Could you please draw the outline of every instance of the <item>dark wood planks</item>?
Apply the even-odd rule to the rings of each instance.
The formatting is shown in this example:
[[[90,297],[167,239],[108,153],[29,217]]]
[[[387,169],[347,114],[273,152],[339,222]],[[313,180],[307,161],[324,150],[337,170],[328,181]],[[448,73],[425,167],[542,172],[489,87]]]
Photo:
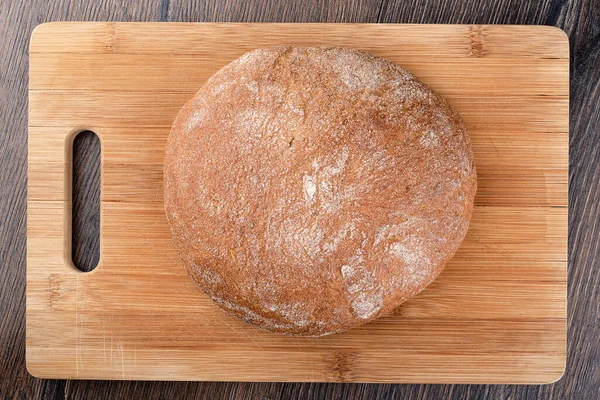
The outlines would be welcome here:
[[[83,399],[122,398],[279,399],[298,398],[401,399],[449,398],[453,399],[564,398],[597,398],[600,392],[600,273],[600,117],[600,2],[593,0],[543,0],[539,1],[501,0],[478,1],[448,0],[316,1],[292,2],[259,0],[252,2],[229,0],[192,1],[174,0],[127,2],[116,0],[103,0],[96,2],[74,2],[66,0],[3,1],[0,5],[0,143],[0,361],[0,398],[72,398]],[[26,373],[24,325],[25,300],[27,109],[27,47],[30,33],[37,24],[55,20],[168,21],[337,22],[549,24],[559,26],[569,34],[571,45],[571,105],[570,128],[569,301],[568,361],[565,376],[555,384],[542,386],[423,385],[260,383],[55,381],[34,379]]]

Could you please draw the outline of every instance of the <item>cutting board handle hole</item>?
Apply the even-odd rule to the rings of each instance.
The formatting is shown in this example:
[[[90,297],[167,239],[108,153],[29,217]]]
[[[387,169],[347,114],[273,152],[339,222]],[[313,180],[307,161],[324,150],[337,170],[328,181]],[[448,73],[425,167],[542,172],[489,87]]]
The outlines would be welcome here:
[[[75,267],[83,272],[89,272],[95,269],[99,263],[100,253],[100,216],[101,146],[98,136],[93,131],[82,131],[75,136],[72,143],[72,157],[71,234],[71,258]]]

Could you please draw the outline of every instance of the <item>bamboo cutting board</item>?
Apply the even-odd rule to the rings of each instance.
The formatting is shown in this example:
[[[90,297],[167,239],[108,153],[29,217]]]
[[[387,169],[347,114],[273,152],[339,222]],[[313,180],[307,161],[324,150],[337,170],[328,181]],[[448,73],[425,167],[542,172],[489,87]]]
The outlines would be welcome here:
[[[512,383],[545,383],[559,379],[565,366],[569,68],[568,39],[564,33],[552,27],[517,26],[254,24],[55,23],[40,25],[32,35],[30,48],[27,312],[27,366],[32,375],[49,378],[187,380]],[[229,61],[254,48],[277,44],[347,46],[366,50],[401,64],[448,99],[459,110],[471,132],[480,184],[468,237],[437,281],[391,315],[345,333],[317,339],[284,337],[248,326],[218,309],[186,277],[171,241],[162,205],[162,165],[165,140],[177,111],[209,77]],[[71,144],[75,134],[89,128],[98,134],[102,143],[101,222],[101,262],[92,273],[77,272],[70,261]]]

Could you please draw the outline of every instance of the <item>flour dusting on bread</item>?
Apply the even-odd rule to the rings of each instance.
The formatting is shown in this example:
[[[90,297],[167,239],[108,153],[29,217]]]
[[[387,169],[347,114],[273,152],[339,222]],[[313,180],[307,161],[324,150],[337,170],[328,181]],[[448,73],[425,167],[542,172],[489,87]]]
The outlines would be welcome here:
[[[467,231],[476,189],[476,176],[469,135],[458,113],[442,98],[400,66],[360,50],[320,47],[275,47],[252,51],[232,62],[211,77],[176,117],[167,145],[164,170],[166,215],[188,274],[220,307],[252,324],[280,333],[308,336],[320,336],[346,330],[387,314],[428,285],[440,272],[457,249]]]

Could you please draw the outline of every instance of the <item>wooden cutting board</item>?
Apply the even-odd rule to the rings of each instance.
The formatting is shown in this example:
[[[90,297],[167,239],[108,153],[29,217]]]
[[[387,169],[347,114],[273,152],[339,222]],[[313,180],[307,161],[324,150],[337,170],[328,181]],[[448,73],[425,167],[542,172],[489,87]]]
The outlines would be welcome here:
[[[39,26],[32,35],[30,49],[27,301],[27,367],[34,376],[51,378],[186,380],[511,383],[546,383],[559,379],[565,367],[567,230],[569,52],[567,35],[555,28],[539,26],[248,24],[54,23]],[[222,312],[192,284],[184,272],[171,241],[162,206],[162,154],[171,123],[179,109],[215,71],[250,49],[277,44],[344,46],[363,49],[401,64],[449,100],[463,116],[472,136],[479,181],[475,211],[466,240],[440,277],[428,288],[391,315],[345,333],[317,339],[286,337],[253,328]],[[92,273],[77,272],[70,261],[70,196],[71,144],[74,135],[88,128],[99,134],[102,146],[101,219],[101,262]]]

